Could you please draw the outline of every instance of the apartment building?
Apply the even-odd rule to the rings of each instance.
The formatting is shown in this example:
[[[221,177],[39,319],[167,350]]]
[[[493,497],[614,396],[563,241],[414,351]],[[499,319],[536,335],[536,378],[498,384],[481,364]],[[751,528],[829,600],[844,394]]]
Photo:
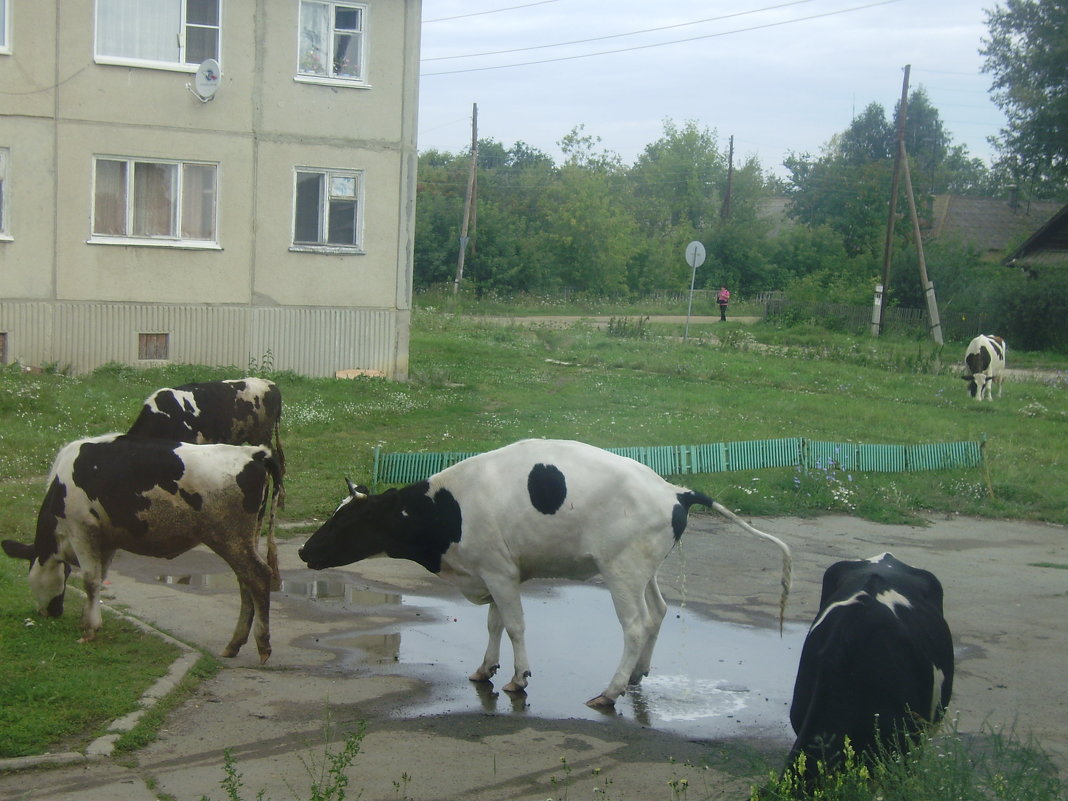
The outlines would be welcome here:
[[[261,365],[317,377],[357,368],[401,379],[407,376],[415,196],[420,0],[0,0],[0,361],[89,371],[103,363]]]

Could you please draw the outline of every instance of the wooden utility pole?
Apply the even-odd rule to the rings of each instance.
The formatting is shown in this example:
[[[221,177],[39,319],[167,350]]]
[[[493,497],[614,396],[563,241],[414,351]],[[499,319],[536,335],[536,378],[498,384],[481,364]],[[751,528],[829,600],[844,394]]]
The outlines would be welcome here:
[[[904,151],[906,112],[909,86],[910,65],[905,65],[902,92],[897,119],[897,146],[895,150],[888,218],[884,252],[881,302],[879,308],[877,324],[873,322],[872,333],[877,336],[881,333],[885,309],[890,286],[889,282],[893,248],[893,241],[897,204],[901,158]]]
[[[734,144],[732,135],[729,139],[729,150],[728,165],[727,184],[724,202],[721,211],[721,221],[725,222],[729,220],[731,215],[732,190],[733,176],[733,162]]]
[[[906,148],[903,141],[899,143],[900,154],[903,166],[906,192],[914,236],[916,243],[921,282],[925,295],[931,334],[936,343],[940,346],[944,344],[934,287],[933,283],[928,280],[919,217],[917,212]]]
[[[477,102],[473,105],[472,118],[472,136],[469,171],[464,209],[461,228],[459,252],[453,291],[457,295],[463,278],[465,255],[468,242],[468,232],[474,204],[477,169],[478,149],[477,126]]]

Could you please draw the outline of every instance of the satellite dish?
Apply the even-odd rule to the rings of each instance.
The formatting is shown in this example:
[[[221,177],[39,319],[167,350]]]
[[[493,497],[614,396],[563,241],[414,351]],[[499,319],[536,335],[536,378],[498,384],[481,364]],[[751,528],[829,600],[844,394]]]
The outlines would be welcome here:
[[[221,73],[217,59],[208,59],[199,65],[194,76],[194,81],[192,86],[187,85],[191,92],[202,102],[207,102],[213,99],[218,87]]]

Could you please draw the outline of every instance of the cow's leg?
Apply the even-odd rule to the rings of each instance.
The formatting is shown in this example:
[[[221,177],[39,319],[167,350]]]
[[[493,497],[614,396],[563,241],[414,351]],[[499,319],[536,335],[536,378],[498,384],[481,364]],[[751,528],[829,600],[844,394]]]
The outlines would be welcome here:
[[[237,577],[240,589],[241,604],[237,622],[232,638],[222,652],[222,657],[235,657],[247,640],[251,629],[255,638],[261,663],[265,662],[271,654],[269,627],[269,611],[272,571],[255,549],[253,538],[249,537],[245,542],[247,546],[236,551],[224,544],[206,543],[229,564]]]
[[[499,668],[500,644],[501,638],[504,628],[502,617],[496,604],[492,600],[489,604],[487,620],[488,635],[488,645],[481,666],[469,676],[470,681],[481,682],[490,681]]]
[[[90,544],[87,548],[76,548],[76,555],[83,574],[83,584],[86,595],[82,618],[83,635],[78,641],[84,643],[92,641],[103,623],[101,614],[99,593],[114,551],[101,553]],[[86,541],[91,541],[92,537],[86,537]]]
[[[508,634],[512,645],[514,657],[514,673],[512,679],[502,689],[509,693],[520,693],[524,691],[531,673],[525,645],[525,627],[518,578],[514,576],[503,576],[493,581],[486,581],[486,585],[492,598],[491,609],[495,607],[501,623]],[[493,644],[492,636],[494,623],[492,619],[488,622],[491,629],[491,639],[486,656],[492,656]]]
[[[633,573],[622,575],[602,570],[602,574],[611,592],[615,609],[623,631],[624,649],[617,669],[606,689],[598,696],[587,701],[587,705],[596,708],[611,707],[623,693],[638,669],[638,664],[651,638],[654,642],[662,616],[658,616],[649,608],[646,597],[647,582],[636,578]]]
[[[647,585],[645,591],[645,603],[650,616],[651,634],[647,637],[634,670],[629,678],[629,684],[638,684],[650,671],[652,655],[656,644],[660,628],[668,608],[657,583],[655,574]]]

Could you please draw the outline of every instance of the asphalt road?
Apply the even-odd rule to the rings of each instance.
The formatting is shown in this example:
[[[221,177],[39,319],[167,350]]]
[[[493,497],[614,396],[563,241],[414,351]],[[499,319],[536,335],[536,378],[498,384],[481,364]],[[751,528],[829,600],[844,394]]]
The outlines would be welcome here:
[[[531,648],[535,671],[526,700],[480,692],[464,678],[482,656],[484,609],[462,604],[454,590],[410,563],[381,560],[323,573],[308,572],[296,556],[297,540],[281,545],[284,587],[272,600],[273,656],[263,667],[249,645],[168,717],[156,741],[134,755],[0,775],[0,797],[14,801],[147,801],[168,794],[179,800],[222,799],[224,749],[231,749],[247,798],[306,799],[328,744],[366,720],[368,728],[350,775],[349,797],[368,799],[547,799],[578,798],[651,799],[675,797],[669,783],[687,780],[686,798],[743,798],[752,779],[779,765],[790,743],[786,704],[798,658],[798,638],[815,612],[823,569],[840,558],[863,558],[886,551],[937,574],[945,586],[947,618],[954,635],[958,668],[951,710],[963,734],[1004,726],[1038,739],[1068,779],[1068,731],[1064,726],[1068,596],[1068,533],[1063,526],[959,518],[933,519],[928,526],[886,526],[844,517],[753,519],[754,525],[785,540],[794,551],[794,588],[788,610],[788,635],[780,640],[777,631],[778,551],[710,514],[693,515],[681,551],[671,554],[659,574],[671,607],[645,689],[622,700],[615,716],[595,714],[580,702],[600,689],[611,671],[601,667],[601,636],[619,637],[616,621],[584,623],[582,603],[531,592],[529,629],[578,630],[580,646]],[[216,653],[227,641],[237,613],[236,591],[221,560],[199,549],[170,562],[119,554],[112,569],[111,602],[183,640]],[[730,623],[767,640],[759,653],[706,633],[705,625]],[[681,688],[663,680],[712,675],[736,662],[745,677]],[[705,702],[714,695],[729,695],[735,706],[719,713]],[[325,604],[324,597],[341,587],[341,600]]]

